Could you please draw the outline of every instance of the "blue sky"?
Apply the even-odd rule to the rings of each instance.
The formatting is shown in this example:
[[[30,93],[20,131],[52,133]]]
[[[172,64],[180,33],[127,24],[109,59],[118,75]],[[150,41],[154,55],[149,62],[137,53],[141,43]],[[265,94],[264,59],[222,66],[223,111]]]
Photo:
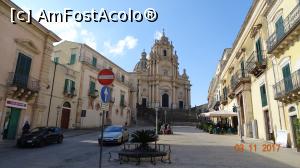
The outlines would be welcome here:
[[[13,0],[17,5],[24,9],[32,9],[33,13],[37,13],[42,9],[49,11],[58,11],[63,12],[63,8],[70,8],[74,10],[83,11],[94,9],[99,10],[104,7],[109,11],[115,10],[118,11],[123,10],[127,11],[130,8],[141,12],[148,8],[154,8],[157,12],[159,16],[156,22],[150,22],[144,21],[140,23],[133,23],[129,22],[125,23],[79,23],[73,22],[67,23],[46,24],[45,26],[52,30],[64,39],[86,43],[128,71],[132,71],[139,58],[144,48],[148,54],[152,46],[156,36],[160,34],[164,27],[166,34],[173,43],[179,57],[179,69],[181,74],[185,67],[192,83],[192,106],[202,104],[207,102],[207,94],[210,81],[214,74],[216,66],[224,48],[231,47],[234,40],[252,3],[252,0],[198,0],[180,0],[176,1],[172,0],[153,0],[149,1],[133,0],[122,1],[118,0],[93,0],[85,1],[63,0],[44,0],[40,1],[24,0]]]

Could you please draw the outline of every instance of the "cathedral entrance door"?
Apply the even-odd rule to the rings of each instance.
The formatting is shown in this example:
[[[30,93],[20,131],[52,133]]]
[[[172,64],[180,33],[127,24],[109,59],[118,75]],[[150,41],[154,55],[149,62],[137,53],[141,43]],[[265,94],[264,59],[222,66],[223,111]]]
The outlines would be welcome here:
[[[162,97],[162,107],[169,107],[169,98],[168,94],[163,94]]]

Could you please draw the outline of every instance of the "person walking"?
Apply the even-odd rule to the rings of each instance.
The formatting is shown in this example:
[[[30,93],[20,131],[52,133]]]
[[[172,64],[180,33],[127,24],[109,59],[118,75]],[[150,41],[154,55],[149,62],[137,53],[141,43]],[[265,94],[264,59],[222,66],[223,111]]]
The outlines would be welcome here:
[[[28,121],[26,121],[22,129],[23,132],[21,133],[24,134],[28,133],[30,129],[30,125]]]

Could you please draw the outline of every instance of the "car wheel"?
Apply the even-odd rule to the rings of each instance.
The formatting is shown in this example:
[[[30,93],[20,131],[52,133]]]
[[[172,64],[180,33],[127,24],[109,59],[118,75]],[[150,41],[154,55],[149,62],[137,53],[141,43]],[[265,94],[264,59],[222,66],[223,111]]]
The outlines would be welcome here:
[[[60,136],[57,141],[57,143],[61,144],[63,142],[63,138],[64,137]]]
[[[46,144],[45,140],[41,140],[39,144],[39,147],[44,147]]]

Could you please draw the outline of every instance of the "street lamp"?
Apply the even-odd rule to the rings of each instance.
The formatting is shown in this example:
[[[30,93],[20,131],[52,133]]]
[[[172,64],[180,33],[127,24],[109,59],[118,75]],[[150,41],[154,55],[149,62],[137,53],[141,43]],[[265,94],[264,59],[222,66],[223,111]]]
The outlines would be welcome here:
[[[56,108],[57,110],[56,123],[56,128],[57,126],[59,113],[61,111],[62,107],[58,105]]]
[[[238,107],[234,104],[233,108],[233,112],[236,112],[238,116],[238,124],[240,135],[240,142],[243,143],[244,143],[244,141],[242,135],[241,120],[240,115],[240,111]]]
[[[156,119],[156,130],[155,128],[156,132],[155,130],[156,135],[158,135],[158,108],[159,106],[157,102],[155,105]]]

